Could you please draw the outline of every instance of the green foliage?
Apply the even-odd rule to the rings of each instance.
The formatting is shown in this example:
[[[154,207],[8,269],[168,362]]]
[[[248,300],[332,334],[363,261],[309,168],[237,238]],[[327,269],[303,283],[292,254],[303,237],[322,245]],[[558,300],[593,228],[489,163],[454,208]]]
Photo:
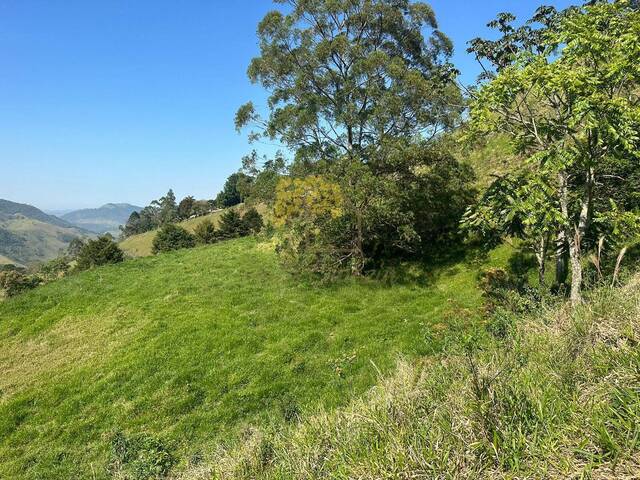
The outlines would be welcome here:
[[[4,271],[0,271],[0,290],[2,290],[7,297],[12,297],[38,286],[42,282],[37,276],[29,275],[17,270],[6,270]]]
[[[251,104],[240,107],[236,119],[238,129],[250,124],[258,129],[249,134],[252,140],[263,136],[278,140],[295,152],[295,159],[288,172],[295,178],[321,177],[341,190],[343,214],[338,217],[296,219],[282,250],[317,271],[349,268],[356,276],[384,257],[420,252],[424,246],[447,237],[461,212],[458,202],[468,200],[467,188],[457,188],[472,175],[463,168],[457,168],[459,175],[440,175],[448,168],[435,172],[444,156],[428,152],[427,140],[456,124],[463,104],[455,79],[456,73],[449,62],[453,45],[436,27],[435,15],[429,6],[421,2],[376,0],[369,2],[336,2],[324,0],[312,3],[284,2],[291,7],[287,14],[271,11],[259,25],[260,56],[252,60],[248,73],[252,81],[262,84],[270,93],[268,118],[262,118]],[[447,193],[454,194],[451,209],[439,210]],[[426,164],[433,169],[430,183],[427,179]],[[255,155],[247,163],[255,164]]]
[[[55,280],[64,276],[69,272],[71,268],[70,263],[70,259],[64,256],[62,256],[45,263],[38,268],[38,272],[45,282],[51,281]]]
[[[84,247],[85,243],[82,239],[78,238],[74,238],[69,244],[67,248],[67,255],[72,259],[76,259]]]
[[[259,233],[262,229],[264,225],[262,217],[257,210],[253,207],[251,207],[243,214],[242,219],[242,231],[248,234],[255,234]]]
[[[178,216],[178,208],[176,202],[176,198],[174,193],[172,189],[170,189],[165,196],[160,198],[158,201],[154,201],[157,207],[157,212],[159,225],[164,225],[169,224],[177,220]]]
[[[184,228],[174,224],[166,224],[158,231],[153,240],[152,254],[156,254],[186,248],[193,248],[196,244],[196,238]]]
[[[240,171],[229,176],[224,185],[222,190],[217,196],[215,200],[216,205],[220,208],[225,208],[234,206],[242,203],[249,192],[249,189],[253,179]]]
[[[107,236],[102,236],[94,240],[89,240],[81,249],[77,258],[76,268],[79,270],[85,270],[99,266],[118,263],[124,261],[124,253],[113,239]]]
[[[505,14],[493,24],[503,35],[499,41],[474,41],[471,50],[481,59],[490,60],[497,72],[478,90],[471,107],[471,132],[479,136],[498,131],[509,135],[521,151],[531,157],[527,180],[522,201],[510,202],[507,218],[518,208],[530,222],[528,236],[536,244],[544,245],[547,232],[556,231],[565,237],[571,256],[572,281],[571,296],[574,304],[581,303],[582,273],[581,253],[589,247],[585,239],[591,228],[596,207],[606,204],[608,199],[596,196],[606,194],[607,189],[597,188],[597,184],[611,181],[611,164],[640,158],[640,106],[637,101],[640,77],[637,65],[640,49],[637,39],[640,26],[640,13],[625,1],[593,2],[581,8],[573,8],[561,13],[548,9],[540,11],[542,30],[533,30],[529,26],[517,29],[509,25],[515,18]],[[616,188],[629,189],[623,178],[616,175]]]
[[[220,218],[218,234],[223,239],[227,239],[240,237],[246,235],[246,230],[240,214],[236,209],[229,209],[224,212]]]
[[[174,222],[179,219],[179,210],[174,192],[171,188],[166,195],[157,200],[152,201],[151,204],[144,208],[139,212],[133,212],[130,216],[125,226],[121,227],[122,235],[124,238],[153,230],[163,225]],[[193,208],[195,204],[191,203],[191,197],[187,197],[186,202],[183,206],[183,212],[188,207]]]
[[[287,171],[287,165],[283,155],[279,150],[272,159],[267,159],[266,156],[261,159],[261,165],[258,164],[260,160],[256,151],[254,149],[251,154],[242,158],[242,172],[249,176],[251,180],[245,183],[248,187],[246,194],[247,200],[252,203],[263,203],[271,206],[275,200],[277,184]]]
[[[261,55],[252,60],[248,70],[249,78],[270,91],[268,119],[261,119],[250,102],[240,108],[236,117],[236,127],[254,124],[260,129],[251,135],[278,139],[295,151],[298,159],[331,160],[343,155],[378,147],[387,139],[411,137],[434,128],[451,125],[456,119],[460,109],[450,105],[460,105],[460,94],[454,82],[455,72],[449,61],[453,49],[450,40],[438,30],[433,10],[426,3],[403,0],[391,4],[385,0],[342,2],[323,0],[314,3],[282,1],[290,7],[286,14],[279,11],[268,12],[257,28]]]
[[[178,204],[177,211],[177,219],[182,220],[188,219],[195,213],[196,201],[193,196],[187,196]]]
[[[304,267],[320,273],[333,273],[348,269],[359,275],[366,267],[370,269],[391,258],[425,255],[436,250],[437,246],[457,240],[458,223],[466,207],[474,199],[473,172],[469,167],[458,162],[438,146],[424,143],[407,145],[390,145],[374,164],[367,165],[345,158],[337,162],[322,176],[315,175],[283,181],[278,190],[274,210],[276,219],[287,226],[281,250],[286,259],[294,259]]]
[[[194,232],[195,237],[198,243],[203,244],[213,244],[219,240],[219,236],[217,231],[213,222],[209,220],[204,220],[195,227]]]

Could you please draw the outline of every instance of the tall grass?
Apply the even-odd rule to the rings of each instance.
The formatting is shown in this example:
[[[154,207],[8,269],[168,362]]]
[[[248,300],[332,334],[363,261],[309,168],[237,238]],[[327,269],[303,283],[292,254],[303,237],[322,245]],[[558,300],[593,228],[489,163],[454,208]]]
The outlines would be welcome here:
[[[257,478],[275,479],[492,478],[506,479],[525,478],[640,478],[640,288],[637,281],[620,290],[605,289],[594,293],[589,304],[574,313],[562,308],[525,318],[512,317],[513,327],[507,337],[478,344],[471,339],[465,347],[457,348],[442,357],[415,363],[400,360],[395,374],[384,379],[365,396],[334,412],[321,411],[283,429],[247,430],[240,444],[222,445],[205,462],[193,467],[182,478],[250,479]]]

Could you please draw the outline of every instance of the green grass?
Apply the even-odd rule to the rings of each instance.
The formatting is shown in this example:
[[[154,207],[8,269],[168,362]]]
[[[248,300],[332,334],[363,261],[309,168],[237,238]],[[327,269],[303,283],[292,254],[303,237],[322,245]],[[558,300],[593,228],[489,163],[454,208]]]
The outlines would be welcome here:
[[[640,276],[636,278],[623,289],[606,288],[589,294],[589,303],[572,313],[566,306],[525,316],[502,313],[493,320],[503,324],[503,335],[470,343],[470,348],[453,348],[436,360],[402,361],[392,375],[381,378],[377,386],[345,407],[330,411],[323,409],[302,419],[299,423],[281,429],[258,428],[248,433],[236,446],[213,449],[203,464],[193,466],[183,478],[248,479],[416,479],[636,479],[640,469]]]
[[[475,288],[479,262],[444,265],[388,282],[386,278],[343,281],[330,286],[317,286],[283,272],[270,246],[250,238],[135,260],[70,276],[0,304],[0,479],[107,478],[111,442],[118,431],[126,436],[149,435],[161,442],[177,460],[174,470],[181,471],[192,457],[207,451],[222,440],[230,440],[247,424],[271,424],[318,407],[335,408],[374,385],[378,374],[392,369],[399,355],[413,358],[438,352],[444,339],[455,339],[479,323],[480,292]],[[508,249],[494,251],[488,262],[505,264]]]

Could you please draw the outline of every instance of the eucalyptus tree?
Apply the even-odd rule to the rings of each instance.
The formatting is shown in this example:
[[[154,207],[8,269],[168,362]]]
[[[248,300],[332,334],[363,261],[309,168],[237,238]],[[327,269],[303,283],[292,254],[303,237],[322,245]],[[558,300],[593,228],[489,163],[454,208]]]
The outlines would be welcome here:
[[[251,125],[250,138],[277,140],[296,154],[290,171],[297,175],[324,174],[339,183],[345,194],[345,214],[352,218],[354,273],[363,271],[366,239],[384,223],[396,223],[391,230],[398,232],[406,230],[406,218],[388,194],[396,188],[397,151],[416,139],[423,141],[436,138],[440,132],[455,125],[462,109],[462,97],[455,81],[457,72],[450,62],[452,43],[438,28],[434,12],[426,3],[407,0],[276,0],[286,10],[269,12],[257,27],[261,54],[252,60],[248,70],[250,80],[261,85],[270,93],[266,108],[260,109],[250,102],[239,108],[235,121],[238,130]]]
[[[541,18],[549,23],[541,28],[534,42],[522,43],[521,38],[532,38],[531,31],[521,30],[523,37],[518,38],[518,30],[507,26],[502,27],[510,38],[496,43],[473,41],[471,49],[484,58],[506,59],[477,91],[470,112],[474,131],[481,134],[496,131],[508,133],[521,151],[530,155],[529,168],[541,179],[552,179],[555,193],[548,203],[548,208],[556,210],[568,243],[571,262],[571,299],[575,305],[582,301],[581,291],[583,282],[582,251],[585,246],[585,234],[592,224],[597,183],[611,180],[606,173],[608,164],[620,158],[639,160],[640,154],[640,103],[637,96],[640,86],[640,41],[640,13],[626,0],[612,2],[594,1],[581,8],[573,8],[559,14],[552,12]],[[505,44],[510,53],[502,55]],[[618,188],[626,188],[623,182]]]

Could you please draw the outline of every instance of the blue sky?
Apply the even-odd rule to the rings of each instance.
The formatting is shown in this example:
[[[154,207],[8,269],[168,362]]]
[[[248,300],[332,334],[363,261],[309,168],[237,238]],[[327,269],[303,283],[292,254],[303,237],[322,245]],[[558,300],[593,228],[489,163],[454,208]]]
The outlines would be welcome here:
[[[190,194],[200,198],[213,198],[228,175],[238,169],[241,157],[252,149],[245,136],[236,134],[232,121],[237,107],[251,99],[264,106],[266,94],[257,86],[252,86],[246,77],[246,67],[257,51],[255,27],[264,14],[275,6],[270,0],[240,0],[233,2],[217,0],[0,0],[0,198],[29,203],[48,210],[93,207],[109,202],[129,202],[143,206],[172,187],[179,198]],[[487,34],[485,24],[501,11],[511,11],[521,16],[530,16],[540,0],[431,0],[442,30],[452,38],[456,47],[455,62],[467,84],[474,79],[479,69],[465,50],[468,39]],[[563,8],[573,2],[563,0],[547,0],[548,4]],[[263,153],[274,152],[274,146],[257,144],[256,148]]]

